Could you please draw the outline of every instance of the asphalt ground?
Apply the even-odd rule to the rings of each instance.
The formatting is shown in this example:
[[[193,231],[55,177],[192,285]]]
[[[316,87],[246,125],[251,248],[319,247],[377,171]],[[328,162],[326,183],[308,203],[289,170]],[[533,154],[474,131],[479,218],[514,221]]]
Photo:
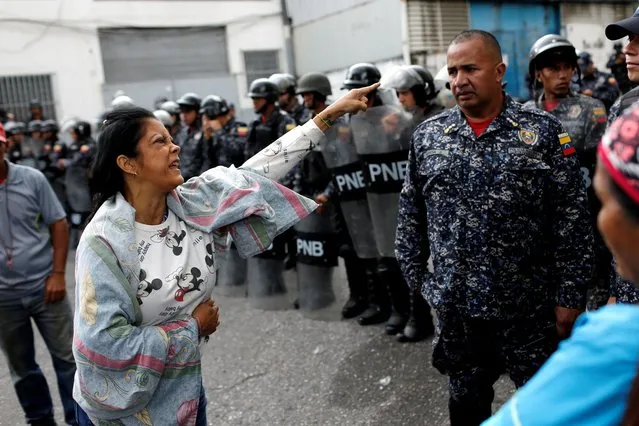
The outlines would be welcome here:
[[[442,426],[448,424],[446,379],[430,366],[431,341],[410,344],[397,342],[395,338],[384,334],[382,326],[360,327],[355,320],[340,320],[339,311],[347,296],[344,269],[336,269],[332,280],[337,300],[333,306],[311,315],[292,309],[268,311],[257,309],[245,298],[216,295],[215,300],[220,307],[221,327],[203,347],[203,377],[208,399],[207,414],[210,425],[416,425]],[[25,425],[23,414],[14,392],[6,362],[2,359],[0,366],[0,425]],[[36,347],[37,359],[47,378],[51,389],[58,423],[64,424],[60,402],[51,361],[43,341],[36,331]],[[503,377],[496,385],[495,408],[503,403],[513,391],[513,386]],[[280,304],[282,308],[289,308],[296,294],[296,274],[288,271],[286,278],[289,294]],[[73,297],[73,253],[71,253],[67,270],[68,293]]]

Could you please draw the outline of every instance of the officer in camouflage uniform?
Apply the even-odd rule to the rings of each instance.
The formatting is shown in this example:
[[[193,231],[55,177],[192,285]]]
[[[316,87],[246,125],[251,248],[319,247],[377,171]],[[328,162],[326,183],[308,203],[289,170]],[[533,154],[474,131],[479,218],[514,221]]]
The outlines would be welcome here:
[[[595,309],[607,303],[609,293],[612,257],[598,231],[597,224],[597,216],[600,209],[600,202],[594,192],[592,182],[597,161],[596,148],[605,131],[607,119],[603,103],[595,98],[577,94],[571,91],[570,82],[577,68],[577,56],[574,46],[566,39],[558,35],[549,34],[542,37],[533,44],[529,56],[529,74],[541,89],[541,93],[537,98],[526,103],[524,107],[541,109],[550,113],[560,120],[571,137],[578,156],[585,185],[587,189],[591,218],[590,222],[595,236],[595,249],[596,267],[591,286],[594,291],[589,299],[588,308]]]
[[[181,171],[185,181],[200,174],[202,168],[204,157],[204,149],[203,136],[200,130],[200,121],[199,114],[201,99],[196,93],[186,93],[176,102],[180,108],[180,116],[182,123],[182,127],[177,134],[174,141],[181,147],[180,157]]]
[[[607,26],[605,31],[607,39],[615,41],[628,36],[629,41],[622,50],[625,55],[626,62],[635,64],[639,62],[639,9],[638,7],[632,16]],[[625,280],[616,274],[615,266],[613,261],[610,298],[609,303],[639,303],[639,289],[632,283]],[[635,87],[617,100],[611,109],[608,119],[608,127],[622,114],[639,100],[639,87]],[[639,68],[632,67],[627,69],[629,81],[634,84],[639,84]]]
[[[245,161],[244,152],[248,136],[248,128],[246,124],[235,120],[230,114],[228,105],[225,99],[215,95],[210,95],[203,99],[200,111],[202,119],[202,130],[204,135],[205,159],[203,171],[213,167],[220,166],[228,167],[233,165],[237,167],[241,166]]]
[[[244,157],[248,159],[278,139],[286,133],[296,127],[296,122],[292,117],[276,105],[279,95],[279,88],[267,78],[261,78],[253,81],[250,86],[248,96],[253,100],[254,112],[259,115],[251,124],[248,139],[245,145]],[[296,247],[293,228],[292,228],[276,238],[273,244],[273,248],[257,256],[259,257],[279,260],[289,256],[285,263],[287,270],[295,266]],[[293,168],[280,182],[292,190],[295,182],[295,177],[298,172],[298,168]]]
[[[425,121],[414,132],[405,183],[401,195],[396,244],[397,256],[405,276],[412,288],[420,288],[437,314],[438,320],[432,363],[440,372],[449,376],[449,408],[451,425],[478,425],[490,416],[494,382],[506,371],[518,387],[523,385],[555,350],[558,338],[568,336],[575,320],[586,306],[587,283],[593,267],[593,240],[591,227],[582,225],[590,220],[586,195],[575,147],[558,119],[543,111],[524,108],[502,91],[501,84],[506,69],[498,42],[490,33],[470,29],[455,37],[448,49],[447,60],[451,88],[457,100],[457,106]],[[428,272],[427,259],[431,255],[435,272]]]
[[[294,77],[289,74],[277,73],[270,76],[269,80],[277,86],[279,90],[279,94],[278,103],[281,108],[294,118],[297,125],[303,125],[312,117],[311,112],[305,105],[299,103],[296,92],[296,83]]]
[[[580,89],[579,89],[582,94],[593,97],[602,101],[608,111],[621,94],[614,78],[611,74],[601,72],[595,67],[593,62],[589,53],[585,52],[579,52],[578,63],[581,74]]]

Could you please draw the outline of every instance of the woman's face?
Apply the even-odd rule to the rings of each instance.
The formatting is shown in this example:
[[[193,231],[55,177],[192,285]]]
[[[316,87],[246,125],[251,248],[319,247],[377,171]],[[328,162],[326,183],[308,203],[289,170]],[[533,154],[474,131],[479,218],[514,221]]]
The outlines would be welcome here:
[[[639,285],[639,251],[636,246],[639,239],[639,223],[630,218],[612,192],[612,180],[604,167],[599,160],[594,180],[594,186],[596,193],[602,204],[597,220],[598,227],[605,242],[615,257],[617,265],[617,273],[624,278]]]
[[[134,163],[137,174],[134,179],[137,183],[154,187],[163,193],[170,192],[185,181],[181,175],[179,159],[180,147],[173,143],[173,139],[165,127],[159,120],[153,119],[147,119],[144,134],[138,143],[138,155],[131,161]]]

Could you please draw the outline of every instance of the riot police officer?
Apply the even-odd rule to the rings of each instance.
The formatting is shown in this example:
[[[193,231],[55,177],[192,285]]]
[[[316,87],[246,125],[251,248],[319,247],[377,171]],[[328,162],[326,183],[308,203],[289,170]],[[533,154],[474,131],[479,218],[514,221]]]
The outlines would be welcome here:
[[[347,121],[341,116],[326,133],[327,152],[322,152],[327,161],[313,152],[302,162],[298,192],[314,198],[322,210],[324,205],[330,202],[335,208],[335,226],[338,238],[339,254],[344,260],[349,291],[349,298],[342,309],[342,317],[348,319],[361,315],[368,308],[366,267],[374,257],[369,257],[368,260],[360,258],[357,251],[361,244],[354,244],[350,234],[354,232],[356,238],[370,231],[370,227],[360,222],[348,221],[342,210],[342,201],[350,217],[361,218],[362,212],[357,213],[352,210],[362,210],[362,205],[341,193],[341,187],[330,181],[340,174],[331,172],[350,161],[345,158],[332,158],[335,156],[344,157],[344,151],[339,150],[348,144],[353,145]],[[331,83],[323,73],[307,73],[300,78],[297,85],[297,94],[302,96],[305,107],[309,109],[313,117],[327,107],[327,96],[332,95]],[[363,205],[364,215],[368,215],[368,207]],[[363,225],[358,229],[349,229],[349,223],[351,228]],[[331,162],[329,170],[325,161]],[[343,200],[339,199],[341,195],[345,196]],[[355,151],[354,146],[351,151]]]
[[[218,166],[228,167],[232,165],[238,167],[242,165],[245,160],[244,155],[245,146],[247,142],[249,133],[248,127],[245,123],[237,121],[230,113],[230,109],[226,100],[216,95],[208,95],[203,101],[200,110],[200,114],[202,118],[202,128],[205,150],[205,165],[203,170]]]
[[[277,73],[270,76],[269,79],[272,82],[278,87],[279,91],[278,103],[280,107],[295,119],[297,125],[301,125],[307,122],[311,117],[311,113],[304,105],[299,103],[296,92],[296,83],[294,78],[291,74]]]
[[[160,109],[153,111],[155,118],[161,122],[169,132],[171,132],[170,131],[174,124],[174,118],[167,111]]]
[[[68,213],[68,204],[66,198],[66,189],[64,179],[65,172],[57,167],[58,160],[67,158],[68,146],[63,142],[59,141],[58,135],[59,127],[55,120],[50,119],[44,121],[41,128],[44,145],[44,151],[40,158],[40,168],[47,178],[60,202]]]
[[[173,124],[169,130],[171,136],[175,139],[180,130],[181,126],[180,117],[180,107],[176,102],[172,101],[168,101],[163,103],[160,107],[160,109],[165,111],[169,113],[173,120]]]
[[[432,101],[436,98],[438,92],[435,87],[434,79],[430,72],[418,65],[410,65],[398,68],[391,77],[386,85],[396,91],[400,103],[406,112],[411,114],[415,125],[420,124],[423,120],[440,112],[445,108],[436,104]]]
[[[5,131],[7,136],[8,147],[7,158],[12,162],[16,164],[28,165],[23,163],[27,156],[25,154],[23,145],[25,137],[26,127],[24,123],[12,121],[7,123],[5,127]]]
[[[248,139],[245,145],[244,157],[248,159],[272,143],[289,131],[296,127],[296,121],[276,104],[280,93],[279,89],[273,82],[266,78],[261,78],[253,81],[250,85],[248,95],[252,99],[254,112],[259,116],[251,123]],[[258,256],[259,258],[272,260],[274,270],[278,270],[279,266],[274,264],[282,262],[288,256],[284,266],[291,269],[295,264],[296,247],[294,237],[294,231],[291,229],[274,240],[272,249]],[[281,182],[282,184],[292,189],[298,172],[298,167],[294,167]],[[249,275],[251,270],[249,262]]]
[[[580,92],[585,95],[593,97],[602,101],[608,111],[620,95],[620,92],[616,81],[612,75],[601,72],[596,68],[589,53],[585,52],[580,52],[578,56],[578,64],[581,75],[580,88]]]
[[[566,38],[553,34],[548,34],[537,40],[532,46],[529,56],[529,74],[541,89],[541,93],[537,98],[526,103],[526,107],[545,110],[559,119],[572,139],[580,162],[584,181],[588,194],[588,198],[591,215],[590,221],[595,237],[595,250],[596,270],[590,286],[595,291],[589,301],[589,309],[595,309],[607,303],[609,289],[610,269],[612,257],[600,235],[596,223],[600,203],[594,192],[592,181],[596,164],[596,147],[605,131],[607,118],[604,104],[595,98],[572,92],[570,82],[577,68],[577,56],[575,48]]]
[[[134,100],[130,97],[124,94],[121,94],[113,99],[111,103],[111,107],[112,109],[123,108],[133,106],[135,105]]]
[[[202,168],[204,157],[204,148],[200,126],[199,110],[200,110],[201,99],[196,93],[186,93],[176,101],[180,109],[180,117],[182,122],[182,126],[175,139],[176,143],[182,148],[180,153],[182,173],[185,181],[200,174]]]
[[[366,264],[368,307],[357,321],[362,325],[378,324],[388,321],[387,330],[388,334],[397,334],[403,329],[407,320],[409,305],[407,288],[402,294],[402,298],[395,298],[395,305],[401,305],[400,309],[395,311],[395,316],[389,321],[392,311],[391,305],[392,297],[389,298],[389,286],[391,282],[396,283],[402,281],[401,275],[394,259],[390,258],[382,258]],[[348,69],[341,88],[347,90],[364,87],[380,81],[382,73],[371,63],[357,63]],[[364,139],[376,136],[366,131],[357,133],[353,128],[353,117],[350,117],[351,130],[359,159],[360,171],[367,180],[368,174],[367,168],[361,156],[360,147],[357,142],[358,135],[362,135]],[[384,103],[380,94],[385,90],[381,87],[368,94],[368,108],[381,107]],[[369,201],[369,210],[372,218],[372,213]]]
[[[66,196],[69,207],[70,222],[73,235],[72,240],[72,247],[76,246],[79,241],[80,234],[92,208],[92,196],[90,188],[90,171],[96,148],[95,143],[91,136],[91,124],[85,121],[77,121],[70,127],[72,143],[69,147],[67,158],[61,158],[57,160],[58,169],[65,171],[65,179]]]

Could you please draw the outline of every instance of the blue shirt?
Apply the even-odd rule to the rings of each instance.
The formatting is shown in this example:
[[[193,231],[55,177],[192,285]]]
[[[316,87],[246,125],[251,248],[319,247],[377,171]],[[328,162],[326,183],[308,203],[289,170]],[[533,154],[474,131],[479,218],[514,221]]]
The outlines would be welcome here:
[[[44,281],[50,274],[52,269],[53,255],[49,226],[66,217],[65,213],[54,192],[43,174],[36,169],[7,162],[8,166],[8,176],[4,183],[0,184],[0,237],[3,241],[0,245],[0,297],[19,297],[41,289]],[[12,247],[13,266],[9,268],[7,262],[7,247]]]
[[[619,425],[627,408],[627,404],[633,381],[638,373],[639,361],[639,307],[630,305],[609,305],[595,312],[582,315],[578,319],[571,337],[560,345],[559,349],[533,378],[522,388],[490,419],[481,426],[538,426],[565,425],[598,426]]]

